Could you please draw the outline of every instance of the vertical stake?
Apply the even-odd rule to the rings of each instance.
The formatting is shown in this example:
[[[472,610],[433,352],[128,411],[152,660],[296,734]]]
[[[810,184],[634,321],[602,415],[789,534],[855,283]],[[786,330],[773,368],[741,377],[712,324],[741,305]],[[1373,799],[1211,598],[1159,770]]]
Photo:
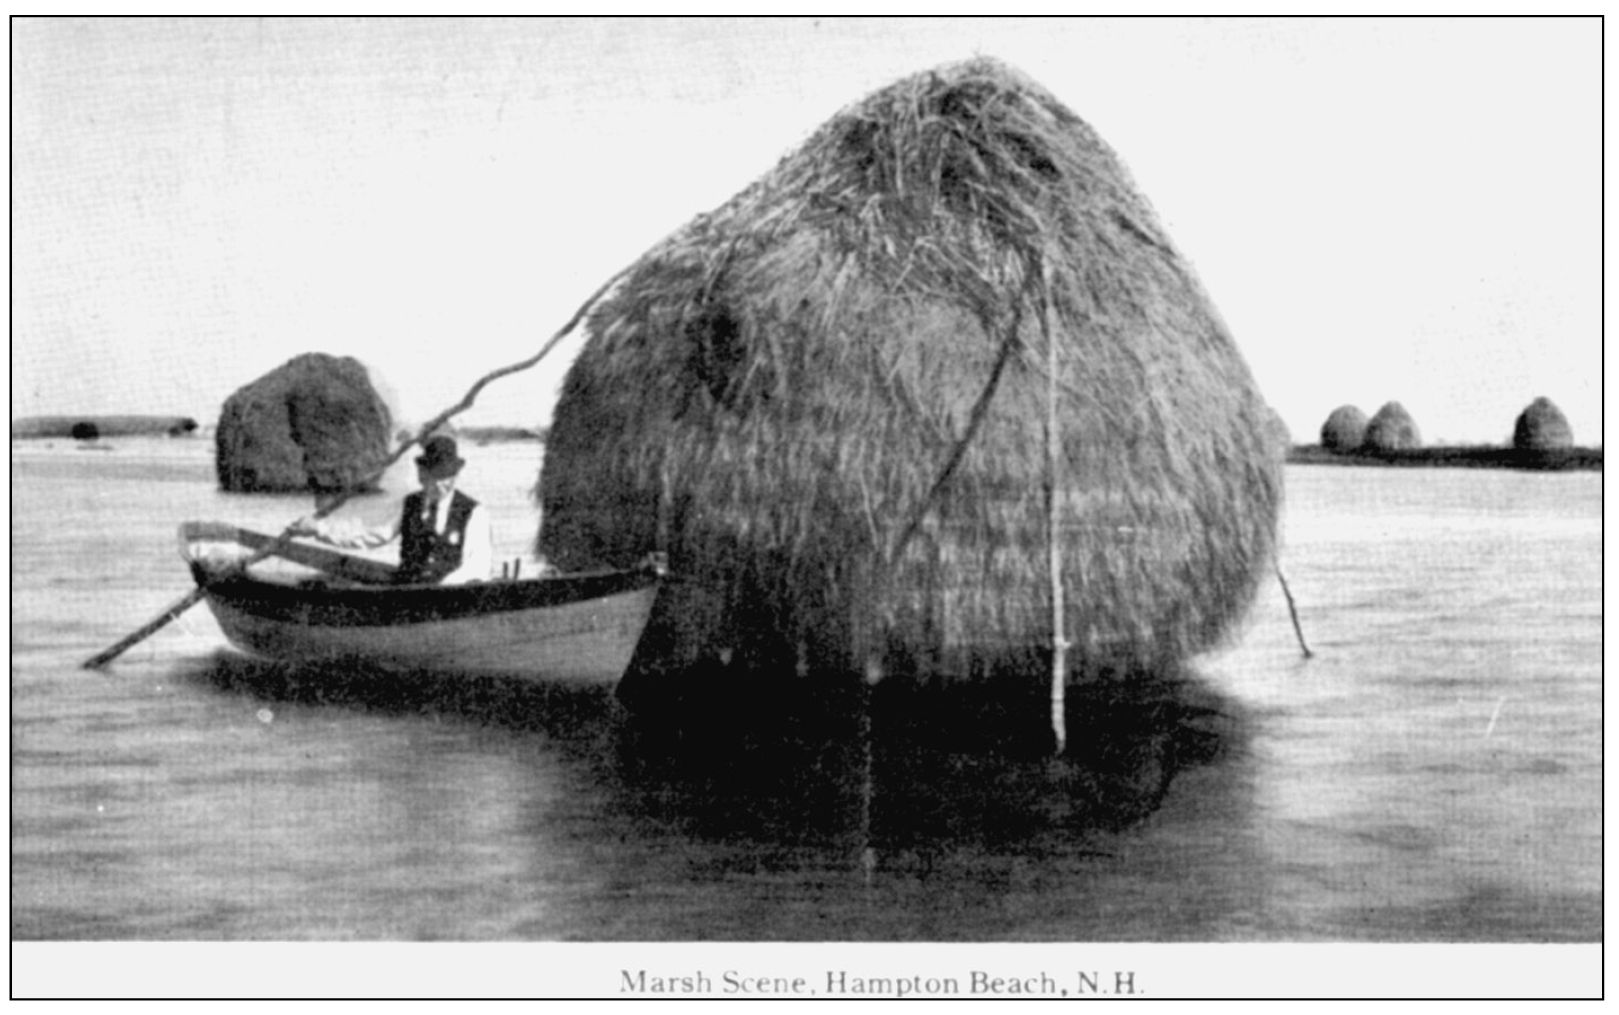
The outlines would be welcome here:
[[[1306,643],[1300,623],[1294,599],[1278,562],[1274,567],[1285,597],[1295,633],[1305,659],[1313,658],[1313,653]]]
[[[1057,410],[1058,378],[1058,359],[1055,332],[1051,325],[1051,268],[1048,256],[1042,263],[1042,306],[1041,325],[1047,345],[1047,407],[1046,428],[1047,464],[1048,566],[1051,590],[1051,617],[1052,663],[1050,698],[1051,702],[1051,723],[1057,756],[1064,753],[1067,739],[1065,705],[1068,643],[1065,628],[1065,611],[1060,538],[1060,435]]]
[[[874,786],[874,751],[872,731],[872,699],[875,687],[869,677],[862,685],[862,704],[859,726],[863,765],[861,799],[861,837],[859,858],[864,886],[870,888],[873,882],[876,863],[876,853],[872,838],[872,825]]]

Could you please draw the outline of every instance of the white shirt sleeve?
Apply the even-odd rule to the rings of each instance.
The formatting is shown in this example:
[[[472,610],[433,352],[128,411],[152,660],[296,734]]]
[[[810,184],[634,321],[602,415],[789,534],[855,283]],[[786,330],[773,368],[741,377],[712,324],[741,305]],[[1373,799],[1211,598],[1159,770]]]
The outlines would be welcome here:
[[[399,538],[401,527],[401,520],[397,511],[393,520],[385,525],[373,527],[358,526],[351,520],[321,520],[314,523],[315,531],[306,535],[326,544],[346,549],[375,549]]]
[[[461,584],[489,579],[493,564],[492,530],[487,508],[480,502],[468,516],[460,566],[443,579],[443,584]]]

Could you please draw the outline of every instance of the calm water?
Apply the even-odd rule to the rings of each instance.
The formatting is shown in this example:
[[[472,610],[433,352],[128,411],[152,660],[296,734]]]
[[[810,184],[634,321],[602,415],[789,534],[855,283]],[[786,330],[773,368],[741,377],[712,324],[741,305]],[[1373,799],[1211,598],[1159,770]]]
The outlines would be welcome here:
[[[214,490],[208,441],[117,442],[109,451],[24,441],[12,444],[12,937],[23,940],[1126,941],[1599,941],[1601,934],[1601,477],[1474,470],[1290,469],[1283,563],[1316,658],[1302,661],[1278,587],[1269,582],[1238,645],[1204,661],[1164,727],[1117,725],[1093,737],[1102,776],[964,756],[918,760],[878,755],[870,798],[858,745],[810,745],[772,768],[757,755],[659,764],[604,696],[480,683],[321,678],[246,662],[228,653],[206,608],[196,608],[98,674],[78,665],[188,591],[172,533],[182,518],[216,518],[271,532],[310,508],[304,499],[228,496]],[[534,445],[475,448],[463,484],[494,507],[498,552],[523,557],[534,532]],[[356,511],[381,518],[392,499],[361,501]]]

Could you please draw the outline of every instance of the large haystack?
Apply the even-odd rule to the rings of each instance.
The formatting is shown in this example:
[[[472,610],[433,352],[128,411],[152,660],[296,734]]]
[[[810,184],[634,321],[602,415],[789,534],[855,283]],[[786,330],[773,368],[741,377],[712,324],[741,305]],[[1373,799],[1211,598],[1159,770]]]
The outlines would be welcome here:
[[[718,659],[767,678],[809,673],[840,680],[878,657],[888,674],[1044,683],[1053,623],[1049,574],[1046,420],[1051,389],[1061,450],[1055,476],[1065,620],[1076,673],[1166,665],[1214,645],[1244,612],[1270,560],[1282,492],[1282,445],[1270,411],[1221,320],[1119,162],[1091,128],[1035,84],[994,61],[978,60],[905,79],[842,112],[756,184],[647,254],[588,319],[591,337],[565,379],[537,492],[544,511],[538,549],[564,568],[630,564],[652,549],[666,550],[673,574],[643,641],[637,667],[678,670]],[[1048,386],[1048,334],[1060,365]]]
[[[313,353],[297,357],[233,393],[224,404],[216,432],[216,470],[222,490],[237,492],[339,491],[359,485],[379,468],[389,455],[390,413],[371,383],[365,367],[352,358]]]
[[[1366,425],[1362,446],[1367,450],[1377,452],[1399,451],[1419,448],[1421,444],[1420,432],[1413,418],[1399,401],[1390,401],[1382,406]]]
[[[1520,413],[1515,422],[1513,437],[1513,447],[1519,450],[1542,451],[1573,447],[1574,443],[1571,426],[1562,411],[1551,401],[1544,397],[1538,397]]]
[[[1343,453],[1357,450],[1363,443],[1368,420],[1364,413],[1354,405],[1346,404],[1335,409],[1323,424],[1320,433],[1321,444],[1326,450]]]

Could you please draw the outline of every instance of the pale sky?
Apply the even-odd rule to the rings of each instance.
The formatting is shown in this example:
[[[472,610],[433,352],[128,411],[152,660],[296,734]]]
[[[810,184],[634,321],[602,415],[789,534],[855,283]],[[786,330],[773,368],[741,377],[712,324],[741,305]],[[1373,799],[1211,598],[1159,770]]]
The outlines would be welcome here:
[[[743,189],[842,107],[905,75],[976,55],[996,56],[1032,77],[1093,126],[1118,153],[1220,309],[1264,392],[1300,442],[1313,440],[1333,407],[1402,401],[1429,442],[1504,442],[1523,406],[1544,394],[1564,409],[1581,444],[1601,443],[1602,27],[1596,19],[489,20],[485,19],[12,20],[12,414],[145,412],[189,415],[211,425],[229,393],[303,351],[358,356],[407,424],[451,405],[485,372],[530,356],[599,284],[671,231]],[[545,368],[492,384],[462,422],[543,425],[571,347],[565,345]]]

